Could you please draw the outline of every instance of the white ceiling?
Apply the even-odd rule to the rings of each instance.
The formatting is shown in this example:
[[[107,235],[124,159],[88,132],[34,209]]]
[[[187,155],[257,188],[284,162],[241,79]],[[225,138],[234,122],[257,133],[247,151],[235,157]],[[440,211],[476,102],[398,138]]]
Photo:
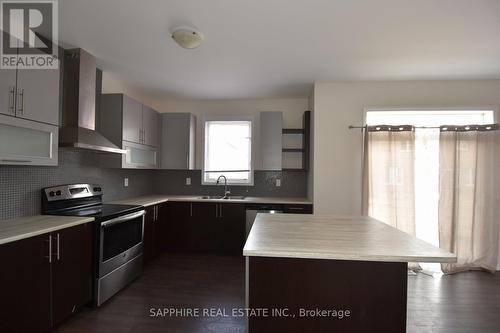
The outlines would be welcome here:
[[[119,79],[156,96],[206,99],[276,97],[304,97],[309,95],[314,80],[375,80],[500,78],[500,0],[252,0],[63,0],[59,2],[60,20],[60,38],[62,42],[86,49],[97,57],[99,65]],[[173,27],[187,24],[198,28],[206,38],[198,49],[188,50],[180,48],[169,38],[169,32]]]

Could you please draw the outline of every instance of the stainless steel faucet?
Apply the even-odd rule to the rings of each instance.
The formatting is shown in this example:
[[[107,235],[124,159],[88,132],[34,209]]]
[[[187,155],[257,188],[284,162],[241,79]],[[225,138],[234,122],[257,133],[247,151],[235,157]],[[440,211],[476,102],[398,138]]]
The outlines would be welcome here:
[[[227,183],[227,179],[224,175],[220,175],[217,180],[216,185],[219,185],[221,177],[222,178],[224,178],[224,194],[223,199],[228,199],[231,193],[228,189]]]

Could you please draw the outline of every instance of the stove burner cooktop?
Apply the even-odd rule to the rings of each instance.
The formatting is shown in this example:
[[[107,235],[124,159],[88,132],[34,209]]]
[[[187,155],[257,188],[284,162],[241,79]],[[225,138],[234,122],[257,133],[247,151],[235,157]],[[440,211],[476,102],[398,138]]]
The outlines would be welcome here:
[[[97,205],[74,209],[58,212],[57,215],[73,216],[90,217],[94,217],[101,220],[110,217],[118,215],[124,215],[138,210],[142,207],[132,205],[110,204],[101,204]]]

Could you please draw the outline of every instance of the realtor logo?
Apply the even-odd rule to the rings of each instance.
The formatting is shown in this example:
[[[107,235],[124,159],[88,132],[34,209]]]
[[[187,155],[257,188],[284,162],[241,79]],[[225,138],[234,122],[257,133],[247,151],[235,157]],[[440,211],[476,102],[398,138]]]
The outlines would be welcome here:
[[[1,1],[1,64],[0,68],[9,69],[57,69],[59,61],[57,60],[58,50],[57,1]]]

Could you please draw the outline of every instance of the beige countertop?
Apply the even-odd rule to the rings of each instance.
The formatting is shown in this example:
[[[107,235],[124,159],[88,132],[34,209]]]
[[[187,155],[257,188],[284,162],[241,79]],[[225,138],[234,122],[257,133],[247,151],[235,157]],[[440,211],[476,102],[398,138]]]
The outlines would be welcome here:
[[[278,214],[258,214],[246,242],[243,252],[244,256],[281,257],[316,259],[349,260],[395,262],[456,262],[456,256],[449,252],[431,245],[397,229],[369,217],[359,216],[333,216]]]
[[[243,199],[202,199],[200,195],[196,196],[174,195],[147,195],[120,200],[112,202],[114,204],[125,204],[145,206],[149,206],[168,201],[201,202],[221,202],[228,203],[232,202],[247,203],[292,204],[312,204],[312,202],[306,198],[286,197],[246,197]]]
[[[23,217],[0,221],[0,244],[7,243],[43,234],[74,226],[85,223],[94,221],[94,217],[79,217],[63,216],[41,215]]]

